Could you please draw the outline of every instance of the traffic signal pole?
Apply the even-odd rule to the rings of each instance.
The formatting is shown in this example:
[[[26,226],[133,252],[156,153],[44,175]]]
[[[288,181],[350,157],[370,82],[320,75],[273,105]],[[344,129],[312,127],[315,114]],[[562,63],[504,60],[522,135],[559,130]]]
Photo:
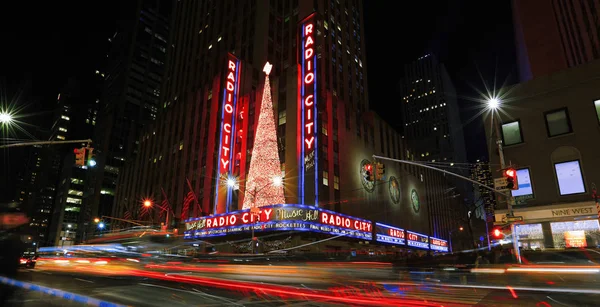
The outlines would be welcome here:
[[[501,168],[503,171],[507,167],[503,151],[503,144],[502,138],[500,132],[500,127],[499,122],[495,122],[494,126],[497,138],[496,141]],[[517,262],[521,264],[521,259],[520,252],[518,244],[518,237],[516,233],[516,228],[514,222],[511,220],[509,223],[511,231],[513,249]],[[514,197],[512,196],[512,192],[509,191],[505,196],[507,197],[507,201],[508,217],[514,217],[513,206],[515,203]],[[494,120],[493,115],[495,113],[492,113],[492,121]]]
[[[56,141],[37,141],[31,142],[17,143],[4,145],[0,145],[0,149],[6,148],[17,147],[21,147],[39,145],[54,145],[63,144],[84,143],[92,143],[92,139],[87,139],[83,140],[78,140]]]

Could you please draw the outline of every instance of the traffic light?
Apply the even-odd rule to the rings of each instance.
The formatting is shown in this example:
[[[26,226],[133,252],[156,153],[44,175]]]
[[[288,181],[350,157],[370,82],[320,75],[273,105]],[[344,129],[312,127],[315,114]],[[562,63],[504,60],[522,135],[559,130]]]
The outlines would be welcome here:
[[[503,175],[506,179],[507,180],[507,184],[506,188],[510,190],[518,190],[518,183],[516,170],[512,168],[509,168],[504,170]]]
[[[75,164],[79,166],[83,166],[85,165],[86,153],[86,148],[76,148],[75,150],[74,148],[75,160]]]
[[[383,177],[385,173],[385,165],[382,163],[377,162],[376,165],[376,176],[377,180],[382,180]]]
[[[504,238],[504,234],[500,228],[494,228],[492,232],[492,235],[494,239],[498,240]]]
[[[87,156],[87,164],[89,167],[93,167],[96,166],[97,162],[96,161],[96,156],[94,152],[94,148],[89,147],[87,148],[86,148],[88,153]]]
[[[372,169],[372,164],[366,164],[365,166],[364,164],[365,171],[364,175],[365,179],[369,180],[370,181],[374,181],[374,173]]]

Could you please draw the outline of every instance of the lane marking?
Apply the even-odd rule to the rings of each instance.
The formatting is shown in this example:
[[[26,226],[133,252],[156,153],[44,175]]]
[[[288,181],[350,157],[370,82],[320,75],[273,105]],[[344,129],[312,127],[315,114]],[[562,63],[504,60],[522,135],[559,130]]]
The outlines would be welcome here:
[[[94,281],[87,280],[79,278],[75,278],[73,279],[77,280],[89,283],[94,283]]]

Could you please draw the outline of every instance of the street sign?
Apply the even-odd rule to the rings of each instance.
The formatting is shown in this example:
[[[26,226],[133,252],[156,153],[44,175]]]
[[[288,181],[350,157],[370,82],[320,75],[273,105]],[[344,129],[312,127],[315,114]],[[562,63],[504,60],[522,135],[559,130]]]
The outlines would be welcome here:
[[[518,222],[522,222],[524,220],[523,217],[524,216],[506,216],[506,218],[503,218],[503,222],[506,221],[508,223]]]
[[[508,190],[507,185],[508,184],[507,179],[506,177],[503,177],[499,178],[495,178],[494,181],[494,187],[495,191],[501,192],[506,191]]]

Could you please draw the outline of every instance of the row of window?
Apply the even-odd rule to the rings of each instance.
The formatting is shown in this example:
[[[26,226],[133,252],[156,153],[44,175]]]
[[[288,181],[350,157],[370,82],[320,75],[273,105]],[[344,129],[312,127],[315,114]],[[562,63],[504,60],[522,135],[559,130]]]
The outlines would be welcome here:
[[[573,160],[571,161],[567,161],[554,163],[555,176],[558,188],[559,195],[564,196],[586,193],[586,189],[581,169],[580,160]],[[530,199],[534,198],[534,193],[530,168],[517,169],[518,186],[518,190],[512,191],[513,197],[522,197],[526,199]]]
[[[544,113],[544,116],[546,124],[546,128],[548,137],[554,137],[571,133],[574,132],[573,131],[567,107],[550,111]],[[503,144],[507,146],[519,144],[524,142],[524,138],[520,120],[517,120],[509,122],[504,122],[502,125],[502,132]],[[600,120],[600,100],[595,102],[596,111]]]

